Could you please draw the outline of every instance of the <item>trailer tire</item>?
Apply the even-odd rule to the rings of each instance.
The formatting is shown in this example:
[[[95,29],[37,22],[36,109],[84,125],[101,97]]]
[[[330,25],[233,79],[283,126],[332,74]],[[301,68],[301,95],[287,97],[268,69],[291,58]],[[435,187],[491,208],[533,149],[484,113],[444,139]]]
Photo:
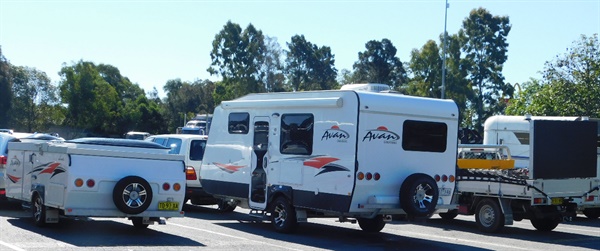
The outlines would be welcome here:
[[[399,195],[400,199],[400,204],[403,210],[410,216],[423,217],[427,217],[432,215],[436,208],[439,195],[437,184],[430,176],[423,174],[413,174],[406,178],[401,187]]]
[[[532,218],[530,219],[531,223],[538,231],[547,232],[551,231],[556,228],[561,221],[561,217],[546,217],[542,218]]]
[[[598,219],[600,216],[600,208],[585,208],[582,213],[588,218],[591,219]]]
[[[498,201],[490,199],[483,199],[478,203],[476,211],[476,222],[479,229],[484,232],[491,233],[497,232],[501,230],[504,226],[504,216],[499,206]]]
[[[277,232],[284,233],[290,233],[296,230],[297,226],[297,220],[295,210],[289,201],[289,200],[282,196],[280,196],[274,200],[271,212],[271,222]]]
[[[46,225],[45,219],[46,217],[46,208],[43,203],[43,200],[40,195],[36,194],[35,194],[32,199],[32,212],[33,220],[36,226],[41,227],[47,226]]]
[[[458,214],[458,210],[454,209],[455,210],[449,210],[448,212],[444,213],[439,213],[439,216],[444,220],[451,220],[457,217]]]
[[[377,233],[381,231],[384,227],[386,223],[385,222],[382,215],[377,215],[376,217],[371,219],[367,218],[358,218],[358,223],[361,229],[366,232],[371,233]]]
[[[137,176],[127,176],[118,181],[113,190],[113,202],[118,209],[124,213],[129,214],[138,214],[144,212],[148,208],[151,203],[153,195],[152,190],[148,182],[142,178]]]
[[[143,218],[141,217],[132,217],[131,219],[133,226],[137,229],[144,229],[148,228],[149,224],[144,224],[143,222]]]

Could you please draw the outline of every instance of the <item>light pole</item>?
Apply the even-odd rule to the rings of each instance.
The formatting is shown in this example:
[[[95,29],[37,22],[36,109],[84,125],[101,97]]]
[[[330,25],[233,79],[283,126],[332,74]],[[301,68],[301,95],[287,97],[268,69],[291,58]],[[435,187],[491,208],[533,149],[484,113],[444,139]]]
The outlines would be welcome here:
[[[445,99],[445,87],[446,69],[446,50],[447,44],[446,46],[447,40],[447,35],[446,31],[447,21],[447,10],[449,6],[448,4],[448,0],[446,0],[445,11],[445,21],[444,28],[443,47],[443,57],[442,74],[442,78],[441,95],[441,99]]]

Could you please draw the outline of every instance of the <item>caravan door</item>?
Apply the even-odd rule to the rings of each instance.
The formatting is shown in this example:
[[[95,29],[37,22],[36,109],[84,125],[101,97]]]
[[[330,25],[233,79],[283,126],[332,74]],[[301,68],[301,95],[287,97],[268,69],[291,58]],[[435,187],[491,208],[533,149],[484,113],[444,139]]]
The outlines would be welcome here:
[[[251,177],[249,193],[249,208],[262,210],[266,208],[266,196],[267,191],[266,187],[267,183],[267,168],[268,160],[267,153],[269,141],[269,117],[255,117],[253,125],[253,139],[251,165]]]

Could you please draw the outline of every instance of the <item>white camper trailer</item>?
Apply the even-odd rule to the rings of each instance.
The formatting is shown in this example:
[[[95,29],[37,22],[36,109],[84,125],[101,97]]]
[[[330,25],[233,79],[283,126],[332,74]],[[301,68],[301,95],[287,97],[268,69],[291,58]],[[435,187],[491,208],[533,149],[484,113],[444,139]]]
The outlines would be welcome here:
[[[458,123],[458,109],[453,101],[406,96],[398,94],[348,91],[319,91],[310,92],[251,94],[232,101],[224,101],[215,109],[212,128],[200,173],[202,184],[206,191],[240,206],[252,209],[251,214],[271,221],[278,232],[291,232],[298,223],[310,217],[337,217],[342,221],[358,222],[362,229],[369,232],[379,232],[391,215],[428,216],[438,210],[446,211],[457,207],[450,204],[454,187]]]
[[[168,154],[169,148],[150,142],[124,139],[83,138],[69,141],[23,142],[9,142],[8,164],[6,171],[6,197],[31,203],[33,218],[36,225],[43,226],[49,223],[58,223],[60,218],[111,217],[128,217],[136,228],[145,228],[154,223],[165,224],[164,218],[185,216],[182,209],[185,192],[185,170],[182,156]]]

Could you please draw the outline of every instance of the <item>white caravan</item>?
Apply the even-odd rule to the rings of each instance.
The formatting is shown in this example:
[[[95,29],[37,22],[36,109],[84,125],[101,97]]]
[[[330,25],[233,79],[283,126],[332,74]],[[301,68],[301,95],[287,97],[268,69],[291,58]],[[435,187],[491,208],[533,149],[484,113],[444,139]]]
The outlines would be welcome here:
[[[6,171],[6,196],[15,199],[30,203],[35,224],[41,226],[51,223],[58,223],[61,217],[83,218],[88,217],[128,217],[136,228],[144,228],[155,222],[165,224],[164,218],[185,216],[182,209],[185,192],[185,170],[182,156],[168,154],[169,148],[150,142],[136,140],[118,139],[85,138],[69,141],[23,142],[11,142],[8,146],[8,157]]]
[[[493,144],[504,145],[509,147],[513,159],[515,159],[515,168],[528,168],[530,161],[530,120],[537,120],[577,121],[589,119],[585,117],[537,116],[513,116],[497,115],[487,119],[484,126],[484,140],[483,144]],[[580,211],[589,218],[600,218],[600,197],[590,193],[585,198],[576,200]],[[596,176],[600,181],[600,126],[598,127],[597,164]]]
[[[379,232],[392,215],[401,214],[419,217],[429,216],[437,209],[444,211],[456,208],[451,202],[456,162],[458,119],[458,109],[453,101],[406,96],[401,94],[348,91],[315,91],[307,92],[251,94],[232,101],[224,101],[215,109],[211,134],[208,141],[200,173],[202,185],[207,192],[251,210],[251,215],[270,220],[277,231],[290,233],[296,225],[310,217],[338,217],[340,221],[358,222],[362,229],[369,232]]]

